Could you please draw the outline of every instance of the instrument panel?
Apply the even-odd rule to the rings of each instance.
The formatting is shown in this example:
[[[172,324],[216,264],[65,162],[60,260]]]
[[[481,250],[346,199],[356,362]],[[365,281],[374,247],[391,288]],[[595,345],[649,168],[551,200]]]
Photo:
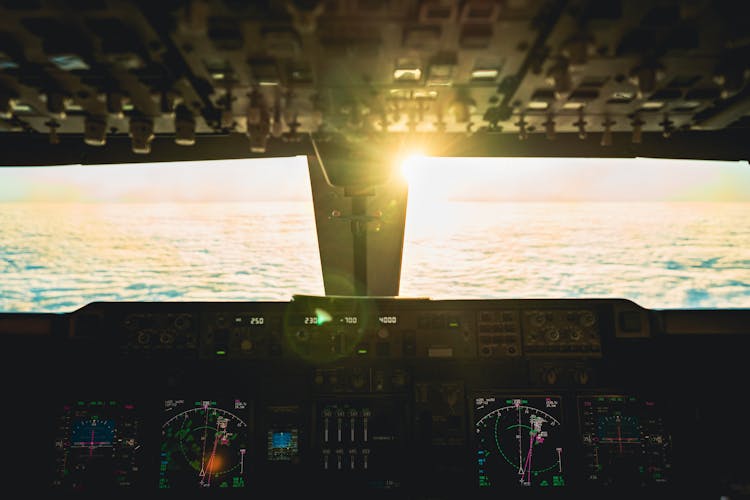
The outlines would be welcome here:
[[[748,346],[747,336],[720,337],[728,345],[721,362],[712,363],[695,333],[686,338],[665,332],[659,314],[620,300],[446,301],[299,297],[288,303],[95,303],[69,315],[55,316],[50,338],[13,337],[18,346],[3,364],[17,374],[31,352],[41,367],[9,386],[9,396],[29,410],[23,426],[34,430],[9,437],[15,449],[32,449],[37,468],[20,470],[37,489],[85,495],[116,491],[128,496],[146,493],[167,497],[242,496],[266,494],[289,496],[322,490],[338,497],[355,493],[366,498],[446,498],[462,495],[480,498],[508,494],[523,497],[599,495],[627,491],[649,498],[673,494],[731,492],[742,485],[747,460],[735,452],[749,444],[743,435],[722,438],[697,430],[716,425],[716,401],[729,401],[738,385],[732,356]],[[710,398],[694,397],[697,382],[716,383]]]

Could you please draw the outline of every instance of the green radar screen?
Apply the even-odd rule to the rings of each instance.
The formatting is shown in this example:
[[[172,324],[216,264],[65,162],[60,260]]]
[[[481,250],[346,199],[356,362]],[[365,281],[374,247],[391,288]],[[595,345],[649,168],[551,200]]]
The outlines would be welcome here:
[[[160,454],[159,489],[231,488],[243,488],[247,482],[248,434],[248,427],[246,422],[247,402],[239,399],[225,400],[165,400]]]
[[[474,418],[478,481],[479,487],[499,489],[518,487],[564,487],[564,451],[562,445],[560,397],[542,396],[525,396],[486,395],[474,399]]]

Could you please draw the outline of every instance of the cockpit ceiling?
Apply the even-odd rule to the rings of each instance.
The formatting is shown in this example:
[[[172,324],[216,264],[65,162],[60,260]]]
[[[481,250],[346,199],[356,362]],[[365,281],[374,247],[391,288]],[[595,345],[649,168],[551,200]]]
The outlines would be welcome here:
[[[155,1],[81,0],[0,0],[0,135],[9,145],[22,134],[55,146],[73,139],[86,150],[125,140],[133,153],[150,153],[156,136],[182,147],[197,144],[207,136],[241,136],[246,154],[273,155],[292,150],[311,132],[319,137],[335,137],[357,144],[375,137],[416,135],[435,144],[452,144],[469,137],[477,144],[531,139],[554,152],[567,140],[589,144],[574,156],[608,156],[607,148],[629,146],[615,154],[644,154],[630,146],[657,141],[667,142],[679,136],[713,131],[711,138],[746,136],[750,115],[750,21],[735,1],[685,0],[339,0],[317,1],[163,0]]]

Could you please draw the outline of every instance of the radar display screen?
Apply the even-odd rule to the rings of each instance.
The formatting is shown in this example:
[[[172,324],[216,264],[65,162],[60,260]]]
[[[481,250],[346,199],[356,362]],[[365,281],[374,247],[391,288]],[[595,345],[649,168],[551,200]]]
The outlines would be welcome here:
[[[248,429],[246,415],[248,411],[247,402],[238,399],[226,400],[180,400],[165,400],[160,453],[159,488],[164,489],[227,488],[241,488],[245,486],[247,475],[247,456]]]
[[[55,445],[55,474],[52,486],[80,490],[99,490],[133,486],[135,476],[138,470],[136,457],[139,446],[139,424],[134,405],[110,400],[81,400],[63,405],[56,430]]]
[[[478,482],[480,488],[539,487],[559,487],[564,485],[561,416],[561,401],[559,397],[540,396],[484,395],[474,399],[474,419]]]
[[[582,440],[585,452],[585,464],[589,481],[604,486],[645,486],[667,482],[669,470],[671,466],[669,459],[670,440],[655,402],[630,396],[616,395],[598,395],[579,398],[579,406]]]

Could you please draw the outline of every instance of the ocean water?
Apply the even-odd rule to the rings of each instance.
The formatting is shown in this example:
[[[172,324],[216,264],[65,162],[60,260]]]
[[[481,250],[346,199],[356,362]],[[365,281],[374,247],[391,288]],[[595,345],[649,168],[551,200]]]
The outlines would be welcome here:
[[[444,202],[409,206],[401,281],[401,295],[440,298],[625,297],[648,307],[750,307],[750,203],[547,203]],[[324,294],[312,208],[309,203],[258,202],[254,203],[118,203],[0,204],[0,311],[66,312],[99,300],[198,301],[288,300],[293,294]]]

